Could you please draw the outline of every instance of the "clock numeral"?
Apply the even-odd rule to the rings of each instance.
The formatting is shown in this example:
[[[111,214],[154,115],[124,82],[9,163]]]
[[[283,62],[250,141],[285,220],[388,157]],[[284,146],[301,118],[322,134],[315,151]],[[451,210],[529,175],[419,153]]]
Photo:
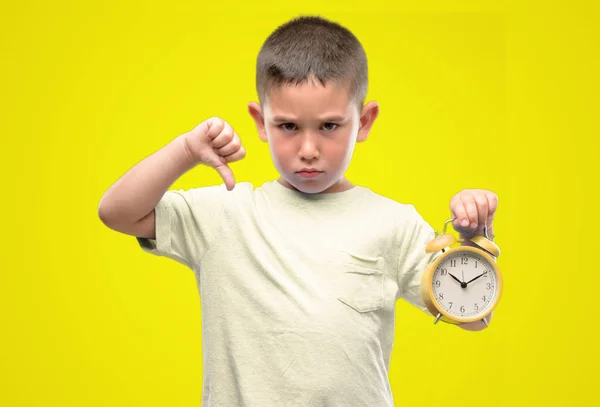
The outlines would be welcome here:
[[[447,273],[447,269],[443,268],[441,270],[441,275],[443,276],[447,275],[448,271]]]
[[[461,264],[467,264],[468,262],[468,257],[465,257],[461,258]]]
[[[482,298],[483,301],[486,302],[486,297],[485,294]]]
[[[475,268],[477,268],[478,261],[475,261]]]
[[[488,277],[488,270],[484,270],[483,275],[484,278]]]
[[[441,300],[443,300],[444,296],[443,298],[443,293],[439,293],[439,297],[437,297]]]
[[[436,280],[435,282],[435,286],[439,288],[441,284],[440,281],[441,280]]]
[[[478,309],[479,308],[477,303],[475,303],[474,306],[474,310],[477,311]]]
[[[452,309],[453,302],[449,302],[449,309]]]
[[[465,311],[465,307],[463,306],[460,307],[460,312],[464,313]]]
[[[456,267],[456,260],[454,259],[452,260],[450,260],[450,267]]]
[[[491,288],[491,283],[487,283],[486,286],[486,290],[490,290]]]

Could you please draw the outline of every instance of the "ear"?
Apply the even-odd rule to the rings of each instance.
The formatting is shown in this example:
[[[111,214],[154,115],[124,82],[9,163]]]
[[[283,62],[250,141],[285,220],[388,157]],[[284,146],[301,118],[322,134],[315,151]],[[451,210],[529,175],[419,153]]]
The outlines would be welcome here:
[[[260,140],[267,143],[268,138],[265,129],[263,113],[260,104],[251,101],[248,105],[248,110],[253,119],[254,119],[259,136]]]
[[[379,114],[379,107],[377,102],[372,101],[365,105],[362,110],[360,120],[359,130],[357,136],[357,142],[362,142],[367,139],[372,126],[375,120]]]

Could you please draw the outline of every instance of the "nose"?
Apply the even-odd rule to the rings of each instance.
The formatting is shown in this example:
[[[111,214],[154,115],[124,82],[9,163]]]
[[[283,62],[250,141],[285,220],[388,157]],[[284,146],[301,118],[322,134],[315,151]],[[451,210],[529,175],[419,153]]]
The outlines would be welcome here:
[[[305,160],[314,160],[319,158],[319,149],[317,144],[316,137],[308,133],[303,135],[302,136],[301,143],[299,153],[300,157]]]

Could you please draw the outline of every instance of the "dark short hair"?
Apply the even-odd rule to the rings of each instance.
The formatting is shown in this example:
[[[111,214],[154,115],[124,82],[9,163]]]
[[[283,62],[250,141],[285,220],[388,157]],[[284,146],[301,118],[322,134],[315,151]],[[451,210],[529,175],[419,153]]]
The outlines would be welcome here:
[[[351,100],[361,108],[365,100],[368,86],[368,71],[366,54],[362,45],[354,34],[346,28],[337,23],[318,16],[299,16],[277,27],[265,41],[258,55],[256,75],[256,88],[260,103],[264,105],[269,91],[274,87],[283,85],[300,84],[311,79],[316,79],[323,85],[333,82],[338,85],[348,86]]]

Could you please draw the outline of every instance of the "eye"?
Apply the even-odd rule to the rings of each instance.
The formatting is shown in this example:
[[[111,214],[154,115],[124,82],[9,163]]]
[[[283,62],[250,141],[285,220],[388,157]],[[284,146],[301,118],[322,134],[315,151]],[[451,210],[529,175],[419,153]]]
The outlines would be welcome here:
[[[338,126],[337,124],[333,123],[325,123],[323,126],[324,130],[329,132],[335,130]]]
[[[278,126],[278,127],[285,131],[291,132],[292,131],[296,130],[295,124],[293,123],[284,123]]]

